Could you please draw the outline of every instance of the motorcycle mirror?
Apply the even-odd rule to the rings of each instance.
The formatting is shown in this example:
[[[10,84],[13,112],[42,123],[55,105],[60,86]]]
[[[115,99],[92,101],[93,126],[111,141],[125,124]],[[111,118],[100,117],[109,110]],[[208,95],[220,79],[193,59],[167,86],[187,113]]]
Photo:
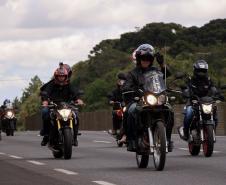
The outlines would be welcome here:
[[[226,84],[220,87],[223,91],[224,90],[226,89]]]
[[[79,90],[78,93],[79,97],[80,96],[84,95],[84,91],[83,90]]]
[[[175,79],[181,79],[185,77],[187,75],[183,72],[178,72],[174,75]]]
[[[175,96],[171,96],[170,99],[170,101],[175,101],[176,99],[176,97]]]
[[[135,102],[136,101],[139,101],[141,99],[138,97],[134,97]]]

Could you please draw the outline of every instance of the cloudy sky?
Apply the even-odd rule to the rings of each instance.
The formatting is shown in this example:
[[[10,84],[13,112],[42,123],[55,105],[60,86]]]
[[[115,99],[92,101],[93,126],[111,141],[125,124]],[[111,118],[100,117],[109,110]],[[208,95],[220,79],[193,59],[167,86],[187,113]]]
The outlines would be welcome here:
[[[111,38],[119,38],[122,33],[130,31],[135,31],[135,27],[141,27],[148,23],[155,22],[164,22],[166,23],[173,22],[181,24],[185,26],[201,26],[213,19],[220,18],[226,18],[226,0],[125,0],[28,0],[0,0],[0,104],[6,98],[21,97],[22,89],[27,86],[30,78],[37,74],[46,83],[61,60],[71,65],[78,61],[86,59],[89,52],[97,43],[104,39]]]

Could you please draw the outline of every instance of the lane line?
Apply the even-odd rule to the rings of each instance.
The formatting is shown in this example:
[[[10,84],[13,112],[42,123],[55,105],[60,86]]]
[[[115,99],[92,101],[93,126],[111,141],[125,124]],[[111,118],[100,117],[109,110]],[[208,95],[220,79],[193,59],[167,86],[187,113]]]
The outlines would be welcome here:
[[[7,155],[4,153],[0,152],[0,155]]]
[[[8,155],[9,157],[17,159],[23,159],[23,157],[12,155]]]
[[[31,160],[27,160],[27,162],[37,165],[45,165],[45,163],[43,163],[36,161]]]
[[[102,185],[116,185],[105,181],[92,181],[92,182]]]
[[[101,141],[95,140],[92,142],[99,143],[107,143],[108,144],[113,142],[107,141]]]
[[[78,173],[71,171],[63,169],[53,169],[56,171],[69,175],[78,175]]]
[[[190,149],[187,148],[177,148],[181,150],[187,151]],[[223,153],[220,151],[213,151],[213,153]],[[201,152],[204,152],[202,151],[204,150],[200,149]]]

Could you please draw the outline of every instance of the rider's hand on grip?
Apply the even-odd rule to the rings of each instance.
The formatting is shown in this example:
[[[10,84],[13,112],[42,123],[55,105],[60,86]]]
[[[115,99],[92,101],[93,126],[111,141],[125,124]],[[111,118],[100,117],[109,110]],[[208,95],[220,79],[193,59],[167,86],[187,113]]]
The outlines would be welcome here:
[[[42,104],[43,107],[47,107],[48,105],[48,101],[43,101]]]
[[[161,55],[158,51],[155,55],[157,61],[159,65],[162,65],[164,63],[164,59],[163,55]]]

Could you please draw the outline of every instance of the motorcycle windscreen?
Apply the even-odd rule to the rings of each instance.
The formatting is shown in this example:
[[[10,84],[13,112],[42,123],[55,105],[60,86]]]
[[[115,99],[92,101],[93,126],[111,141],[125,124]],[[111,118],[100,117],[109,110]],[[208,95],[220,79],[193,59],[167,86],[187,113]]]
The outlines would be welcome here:
[[[155,94],[159,94],[166,90],[166,88],[163,77],[163,73],[159,71],[154,70],[152,71],[146,72],[144,75],[144,87],[143,87],[145,92],[149,92]]]

